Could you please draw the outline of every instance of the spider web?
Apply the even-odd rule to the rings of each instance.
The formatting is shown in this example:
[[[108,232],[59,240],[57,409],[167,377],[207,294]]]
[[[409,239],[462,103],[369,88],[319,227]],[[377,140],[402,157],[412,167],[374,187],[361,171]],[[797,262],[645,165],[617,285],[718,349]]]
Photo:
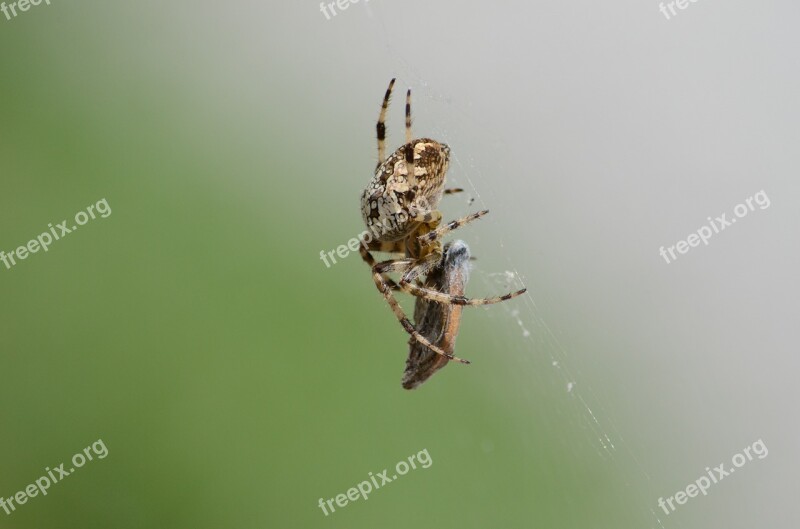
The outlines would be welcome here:
[[[473,288],[479,280],[485,292],[504,293],[526,286],[529,292],[508,303],[501,303],[481,312],[481,317],[503,320],[484,327],[491,328],[492,342],[500,345],[499,350],[518,352],[536,367],[523,369],[526,380],[518,387],[526,388],[528,401],[541,397],[541,391],[535,393],[532,387],[549,388],[548,396],[561,393],[563,398],[554,402],[562,412],[548,416],[538,415],[535,420],[547,429],[554,416],[574,421],[576,416],[587,433],[585,439],[568,439],[564,441],[574,451],[585,451],[585,444],[589,443],[599,458],[606,462],[619,463],[627,458],[648,484],[651,479],[628,446],[599,398],[582,378],[580,370],[571,360],[568,352],[558,339],[557,334],[545,320],[537,303],[536,283],[527,280],[508,255],[498,220],[490,214],[479,222],[491,225],[495,253],[505,260],[505,272],[489,272],[481,266],[472,267],[469,297],[481,297]],[[459,104],[449,95],[432,86],[390,42],[386,35],[393,35],[377,11],[368,2],[365,7],[373,29],[377,46],[385,51],[387,71],[395,74],[401,86],[412,87],[414,100],[426,102],[416,107],[426,107],[426,112],[438,107],[447,118],[433,121],[426,120],[425,134],[450,145],[459,143],[451,140],[465,130],[486,131],[486,127],[477,121],[468,104]],[[452,149],[447,187],[463,187],[468,199],[463,204],[470,212],[482,209],[502,210],[502,196],[493,192],[492,179],[469,154]],[[664,527],[658,511],[653,506],[656,498],[648,487],[642,491],[641,478],[625,482],[643,517],[651,519],[651,527]],[[481,156],[491,160],[493,173],[506,174],[498,144],[481,140]],[[536,377],[533,384],[529,379],[530,375]]]

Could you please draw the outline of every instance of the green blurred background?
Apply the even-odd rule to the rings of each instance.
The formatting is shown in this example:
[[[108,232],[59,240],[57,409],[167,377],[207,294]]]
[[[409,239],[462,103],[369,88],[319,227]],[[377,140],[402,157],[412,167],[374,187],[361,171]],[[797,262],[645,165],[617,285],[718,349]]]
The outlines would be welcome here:
[[[615,370],[637,354],[636,339],[605,321],[602,298],[586,305],[553,246],[575,247],[572,230],[591,240],[585,224],[550,220],[521,199],[517,178],[545,188],[558,178],[554,174],[538,177],[535,160],[528,176],[494,164],[516,163],[498,125],[484,142],[483,115],[447,100],[464,85],[422,82],[437,54],[405,53],[393,38],[405,34],[394,13],[404,9],[387,1],[357,6],[327,22],[314,4],[204,3],[70,3],[54,0],[8,22],[0,18],[0,248],[8,252],[104,197],[113,210],[9,270],[0,267],[0,391],[4,434],[0,440],[0,495],[7,498],[99,438],[110,452],[7,516],[0,511],[0,526],[21,528],[114,527],[584,527],[616,529],[660,526],[655,499],[686,485],[704,465],[726,458],[739,444],[704,452],[671,475],[672,462],[693,448],[681,431],[679,415],[649,414],[624,387],[638,375]],[[468,291],[475,296],[511,290],[504,271],[518,271],[535,296],[466,313],[457,352],[475,364],[449,366],[414,393],[400,389],[408,339],[381,299],[357,254],[328,269],[319,259],[320,250],[332,250],[363,230],[357,200],[374,164],[374,122],[387,79],[399,74],[420,93],[415,113],[418,135],[435,135],[455,148],[454,181],[479,201],[470,207],[459,197],[444,207],[446,218],[489,206],[496,218],[461,233],[479,259]],[[317,499],[330,498],[425,448],[434,462],[325,518]],[[393,106],[390,119],[393,146],[400,139],[401,105]],[[546,194],[530,200],[564,203],[567,195]],[[659,240],[646,240],[646,251],[655,254]],[[410,25],[413,34],[432,34]]]

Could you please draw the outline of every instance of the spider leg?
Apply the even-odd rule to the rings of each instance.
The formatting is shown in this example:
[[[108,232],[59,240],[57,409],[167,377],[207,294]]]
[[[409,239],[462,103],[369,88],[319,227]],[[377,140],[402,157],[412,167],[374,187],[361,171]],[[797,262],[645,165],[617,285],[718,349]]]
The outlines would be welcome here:
[[[407,94],[406,100],[405,115],[405,127],[406,143],[411,143],[412,139],[411,120],[411,89],[408,89]]]
[[[465,190],[462,188],[450,188],[444,190],[444,195],[454,194],[463,192]]]
[[[401,292],[403,291],[399,284],[389,278],[384,278],[391,289],[391,290]],[[418,278],[415,283],[419,286],[423,285],[422,281]]]
[[[432,223],[437,224],[441,221],[442,215],[440,211],[436,210],[431,211],[429,210],[425,210],[420,208],[416,208],[412,213],[414,213],[411,218],[415,221],[421,223],[428,224]]]
[[[400,289],[416,297],[447,304],[472,306],[494,304],[514,298],[526,292],[526,288],[507,294],[486,298],[468,298],[462,295],[454,295],[437,291],[420,285],[415,281],[419,276],[427,274],[440,264],[442,257],[441,251],[435,251],[418,261],[410,259],[394,261],[388,261],[376,264],[375,269],[382,272],[393,271],[402,271],[403,266],[407,269],[401,279],[399,285]]]
[[[438,240],[448,233],[470,222],[478,219],[490,212],[487,210],[483,210],[472,214],[450,222],[428,233],[417,238],[418,243],[423,247],[428,246],[433,242]]]
[[[385,161],[385,142],[386,132],[385,119],[392,91],[395,81],[394,77],[390,82],[385,94],[382,104],[381,110],[379,115],[379,119],[376,126],[377,131],[378,149],[378,167]]]
[[[374,240],[367,243],[367,249],[370,251],[375,251],[387,253],[392,253],[405,254],[405,241],[401,240],[397,241],[380,241]]]
[[[419,185],[416,177],[415,158],[415,149],[412,141],[411,118],[411,92],[410,88],[407,92],[405,112],[405,128],[406,142],[405,157],[407,173],[407,181],[410,189],[414,189]]]
[[[368,250],[397,253],[403,253],[402,249],[383,249],[389,245],[393,248],[395,244],[402,244],[402,241],[397,241],[390,243],[377,243],[379,244],[371,243]],[[366,256],[361,255],[371,268],[375,266],[377,262],[371,254],[372,253],[367,252]],[[396,282],[390,278],[385,278],[386,282],[393,291],[401,291],[401,287]],[[421,279],[417,278],[416,283],[421,286],[422,284]]]
[[[371,267],[374,282],[402,326],[414,339],[434,352],[455,361],[467,364],[471,363],[448,353],[433,344],[426,338],[418,332],[414,326],[408,319],[392,293],[390,284],[387,282],[387,278],[383,277],[377,270],[381,263],[377,263]],[[362,244],[359,249],[363,259],[367,262],[374,262],[374,260],[365,246]]]

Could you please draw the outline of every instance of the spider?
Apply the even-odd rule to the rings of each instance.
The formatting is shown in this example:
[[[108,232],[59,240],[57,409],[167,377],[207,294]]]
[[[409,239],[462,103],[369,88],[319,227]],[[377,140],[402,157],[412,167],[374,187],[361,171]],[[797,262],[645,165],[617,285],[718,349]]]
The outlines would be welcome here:
[[[414,317],[416,328],[421,334],[446,352],[452,354],[461,320],[462,306],[451,304],[439,303],[422,298],[416,298]],[[425,282],[425,286],[450,294],[459,296],[463,295],[469,274],[470,250],[465,242],[458,240],[446,244],[440,266],[429,273]],[[436,354],[411,337],[409,341],[409,352],[401,385],[408,390],[416,388],[449,362],[447,357]]]
[[[362,218],[374,237],[362,240],[360,247],[361,256],[371,267],[374,282],[400,323],[412,338],[439,355],[466,364],[471,362],[454,356],[433,344],[411,324],[392,293],[393,288],[427,300],[454,305],[480,305],[497,303],[523,294],[527,289],[491,298],[472,299],[435,290],[416,281],[419,277],[427,275],[441,263],[443,255],[441,240],[444,235],[487,214],[488,210],[480,211],[440,226],[442,215],[437,207],[443,195],[459,192],[459,189],[445,189],[445,176],[449,163],[450,147],[430,138],[413,139],[411,131],[411,89],[407,91],[405,113],[405,144],[385,158],[386,115],[395,79],[391,79],[385,94],[377,123],[378,161],[374,176],[361,195]],[[369,251],[380,251],[404,256],[377,263]],[[402,274],[398,285],[390,280],[386,275],[393,272]]]

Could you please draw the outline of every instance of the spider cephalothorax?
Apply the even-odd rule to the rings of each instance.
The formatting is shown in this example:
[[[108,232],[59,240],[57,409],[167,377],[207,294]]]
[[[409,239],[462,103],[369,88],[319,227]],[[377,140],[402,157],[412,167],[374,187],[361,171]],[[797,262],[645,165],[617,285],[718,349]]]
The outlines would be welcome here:
[[[459,227],[488,213],[484,210],[440,226],[442,216],[437,207],[443,195],[459,192],[461,189],[445,189],[445,177],[449,162],[450,147],[429,138],[411,139],[411,90],[407,92],[405,113],[406,143],[385,159],[385,119],[395,79],[391,80],[385,95],[377,124],[378,152],[378,164],[374,176],[361,196],[362,215],[369,231],[360,248],[362,257],[372,268],[373,280],[405,330],[417,341],[435,353],[463,363],[470,363],[452,355],[433,344],[412,325],[392,294],[392,289],[398,289],[433,302],[461,305],[481,305],[499,302],[525,293],[525,289],[501,296],[481,299],[470,299],[458,294],[438,291],[428,285],[418,284],[418,278],[425,276],[441,264],[443,256],[441,237]],[[385,251],[400,257],[377,263],[369,251]],[[400,283],[394,283],[387,275],[392,272],[402,273]]]

